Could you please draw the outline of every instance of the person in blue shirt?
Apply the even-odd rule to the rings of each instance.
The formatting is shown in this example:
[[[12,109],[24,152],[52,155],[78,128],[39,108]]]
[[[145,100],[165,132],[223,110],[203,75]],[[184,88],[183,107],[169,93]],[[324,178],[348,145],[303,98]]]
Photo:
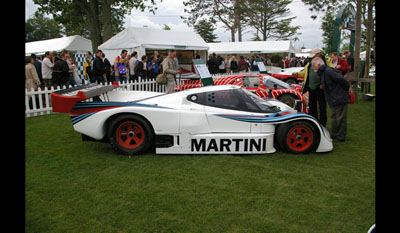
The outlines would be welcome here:
[[[159,65],[157,61],[157,56],[151,56],[150,60],[147,64],[148,76],[148,78],[152,79],[156,78],[156,77],[159,73]]]

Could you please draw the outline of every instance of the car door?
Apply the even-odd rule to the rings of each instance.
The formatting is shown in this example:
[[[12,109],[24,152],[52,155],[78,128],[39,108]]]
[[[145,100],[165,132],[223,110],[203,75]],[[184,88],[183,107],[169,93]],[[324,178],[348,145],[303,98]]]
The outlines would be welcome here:
[[[198,134],[207,133],[211,132],[208,122],[203,103],[200,100],[202,95],[197,93],[193,94],[185,95],[183,99],[181,107],[180,128],[180,133]]]
[[[208,123],[212,132],[217,133],[237,132],[244,133],[249,133],[251,129],[251,123],[241,120],[249,115],[248,111],[243,111],[243,103],[240,99],[240,96],[237,95],[237,88],[235,89],[228,89],[216,91],[213,91],[205,93],[205,103],[204,108],[208,121]]]

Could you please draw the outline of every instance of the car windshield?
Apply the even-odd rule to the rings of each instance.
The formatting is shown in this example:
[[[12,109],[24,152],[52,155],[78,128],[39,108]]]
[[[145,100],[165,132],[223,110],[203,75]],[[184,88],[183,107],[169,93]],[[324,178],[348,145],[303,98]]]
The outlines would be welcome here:
[[[277,106],[270,104],[269,102],[254,94],[244,88],[241,88],[241,89],[244,93],[253,103],[257,105],[257,107],[261,109],[261,111],[266,112],[276,112],[280,111],[280,108]]]
[[[277,89],[278,88],[290,89],[290,85],[280,80],[268,75],[267,75],[263,77],[263,81],[264,85],[268,88],[275,88],[275,84]]]

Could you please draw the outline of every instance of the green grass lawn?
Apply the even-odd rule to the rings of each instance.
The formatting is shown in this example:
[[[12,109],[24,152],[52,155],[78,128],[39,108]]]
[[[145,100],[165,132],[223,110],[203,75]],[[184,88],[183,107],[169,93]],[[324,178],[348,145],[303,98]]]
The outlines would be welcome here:
[[[115,153],[109,144],[92,142],[82,142],[80,134],[74,131],[68,114],[56,114],[26,118],[26,150],[25,161],[26,175],[25,198],[26,232],[297,232],[366,232],[375,221],[375,101],[348,105],[348,134],[346,143],[334,143],[334,151],[329,153],[300,155],[279,153],[249,156],[214,155],[155,155],[154,151],[140,156],[123,156]]]

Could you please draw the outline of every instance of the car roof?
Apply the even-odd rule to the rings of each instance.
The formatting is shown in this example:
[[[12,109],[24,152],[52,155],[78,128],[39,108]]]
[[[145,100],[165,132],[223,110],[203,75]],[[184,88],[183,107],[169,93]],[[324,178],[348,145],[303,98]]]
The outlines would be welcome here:
[[[235,85],[211,85],[213,86],[209,86],[197,88],[189,89],[183,91],[181,92],[186,92],[186,94],[202,93],[204,92],[215,91],[228,90],[239,89],[242,87]]]

